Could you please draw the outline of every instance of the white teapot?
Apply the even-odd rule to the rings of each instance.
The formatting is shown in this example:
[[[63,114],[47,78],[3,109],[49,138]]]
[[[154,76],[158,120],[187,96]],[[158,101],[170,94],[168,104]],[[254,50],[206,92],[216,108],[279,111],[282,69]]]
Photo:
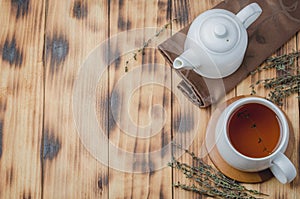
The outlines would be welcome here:
[[[262,12],[261,7],[256,3],[252,3],[245,7],[236,15],[227,10],[221,9],[212,9],[205,12],[198,16],[192,23],[188,32],[186,42],[185,40],[184,52],[174,60],[173,65],[174,69],[193,69],[196,73],[209,78],[220,78],[228,76],[237,70],[242,63],[248,42],[248,37],[246,29],[259,17]]]

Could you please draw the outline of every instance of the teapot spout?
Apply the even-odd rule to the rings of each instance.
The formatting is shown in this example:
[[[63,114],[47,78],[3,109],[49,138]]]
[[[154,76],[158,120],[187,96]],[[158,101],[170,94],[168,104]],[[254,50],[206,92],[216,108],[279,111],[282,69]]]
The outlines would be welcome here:
[[[198,63],[197,58],[193,50],[189,49],[187,50],[174,60],[173,64],[173,68],[178,69],[192,69],[196,67],[197,66],[193,63]]]

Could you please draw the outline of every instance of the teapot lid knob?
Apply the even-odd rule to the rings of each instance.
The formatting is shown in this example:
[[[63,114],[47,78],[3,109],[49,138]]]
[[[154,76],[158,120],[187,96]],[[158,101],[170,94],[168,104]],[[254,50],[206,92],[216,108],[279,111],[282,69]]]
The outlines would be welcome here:
[[[246,33],[245,29],[243,33],[237,21],[235,19],[235,15],[231,13],[231,15],[224,11],[218,10],[211,10],[207,15],[209,16],[204,16],[202,20],[200,20],[200,26],[198,30],[199,32],[199,38],[202,43],[206,48],[212,52],[219,53],[226,53],[234,48],[238,45],[242,35],[240,34]]]
[[[216,24],[215,29],[214,27],[214,32],[215,36],[219,38],[223,38],[227,35],[227,31],[226,27],[222,24]]]

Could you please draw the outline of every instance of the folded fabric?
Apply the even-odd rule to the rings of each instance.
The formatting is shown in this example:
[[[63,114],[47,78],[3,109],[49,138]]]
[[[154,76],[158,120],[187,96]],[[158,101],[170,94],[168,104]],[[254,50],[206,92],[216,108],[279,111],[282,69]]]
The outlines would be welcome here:
[[[175,71],[183,78],[178,87],[193,103],[200,107],[206,107],[217,101],[228,92],[232,90],[235,86],[249,75],[253,70],[264,62],[264,60],[270,56],[300,30],[300,0],[266,0],[262,1],[246,0],[226,0],[213,7],[216,8],[225,9],[230,11],[236,13],[249,4],[255,2],[259,4],[263,11],[260,17],[247,29],[248,35],[248,46],[242,64],[236,72],[222,79],[210,79],[202,76],[191,70],[180,69]],[[174,59],[180,55],[184,49],[184,43],[186,39],[186,35],[189,29],[189,24],[157,47],[172,66]]]

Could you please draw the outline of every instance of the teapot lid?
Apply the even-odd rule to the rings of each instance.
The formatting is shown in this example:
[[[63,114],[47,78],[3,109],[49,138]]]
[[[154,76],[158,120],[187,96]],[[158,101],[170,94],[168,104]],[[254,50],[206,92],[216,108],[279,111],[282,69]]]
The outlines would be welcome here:
[[[225,10],[218,9],[214,9],[206,15],[205,19],[203,19],[199,29],[200,33],[200,39],[204,46],[211,51],[218,53],[224,53],[234,48],[239,42],[241,36],[240,25],[236,20],[236,16],[232,13]]]

